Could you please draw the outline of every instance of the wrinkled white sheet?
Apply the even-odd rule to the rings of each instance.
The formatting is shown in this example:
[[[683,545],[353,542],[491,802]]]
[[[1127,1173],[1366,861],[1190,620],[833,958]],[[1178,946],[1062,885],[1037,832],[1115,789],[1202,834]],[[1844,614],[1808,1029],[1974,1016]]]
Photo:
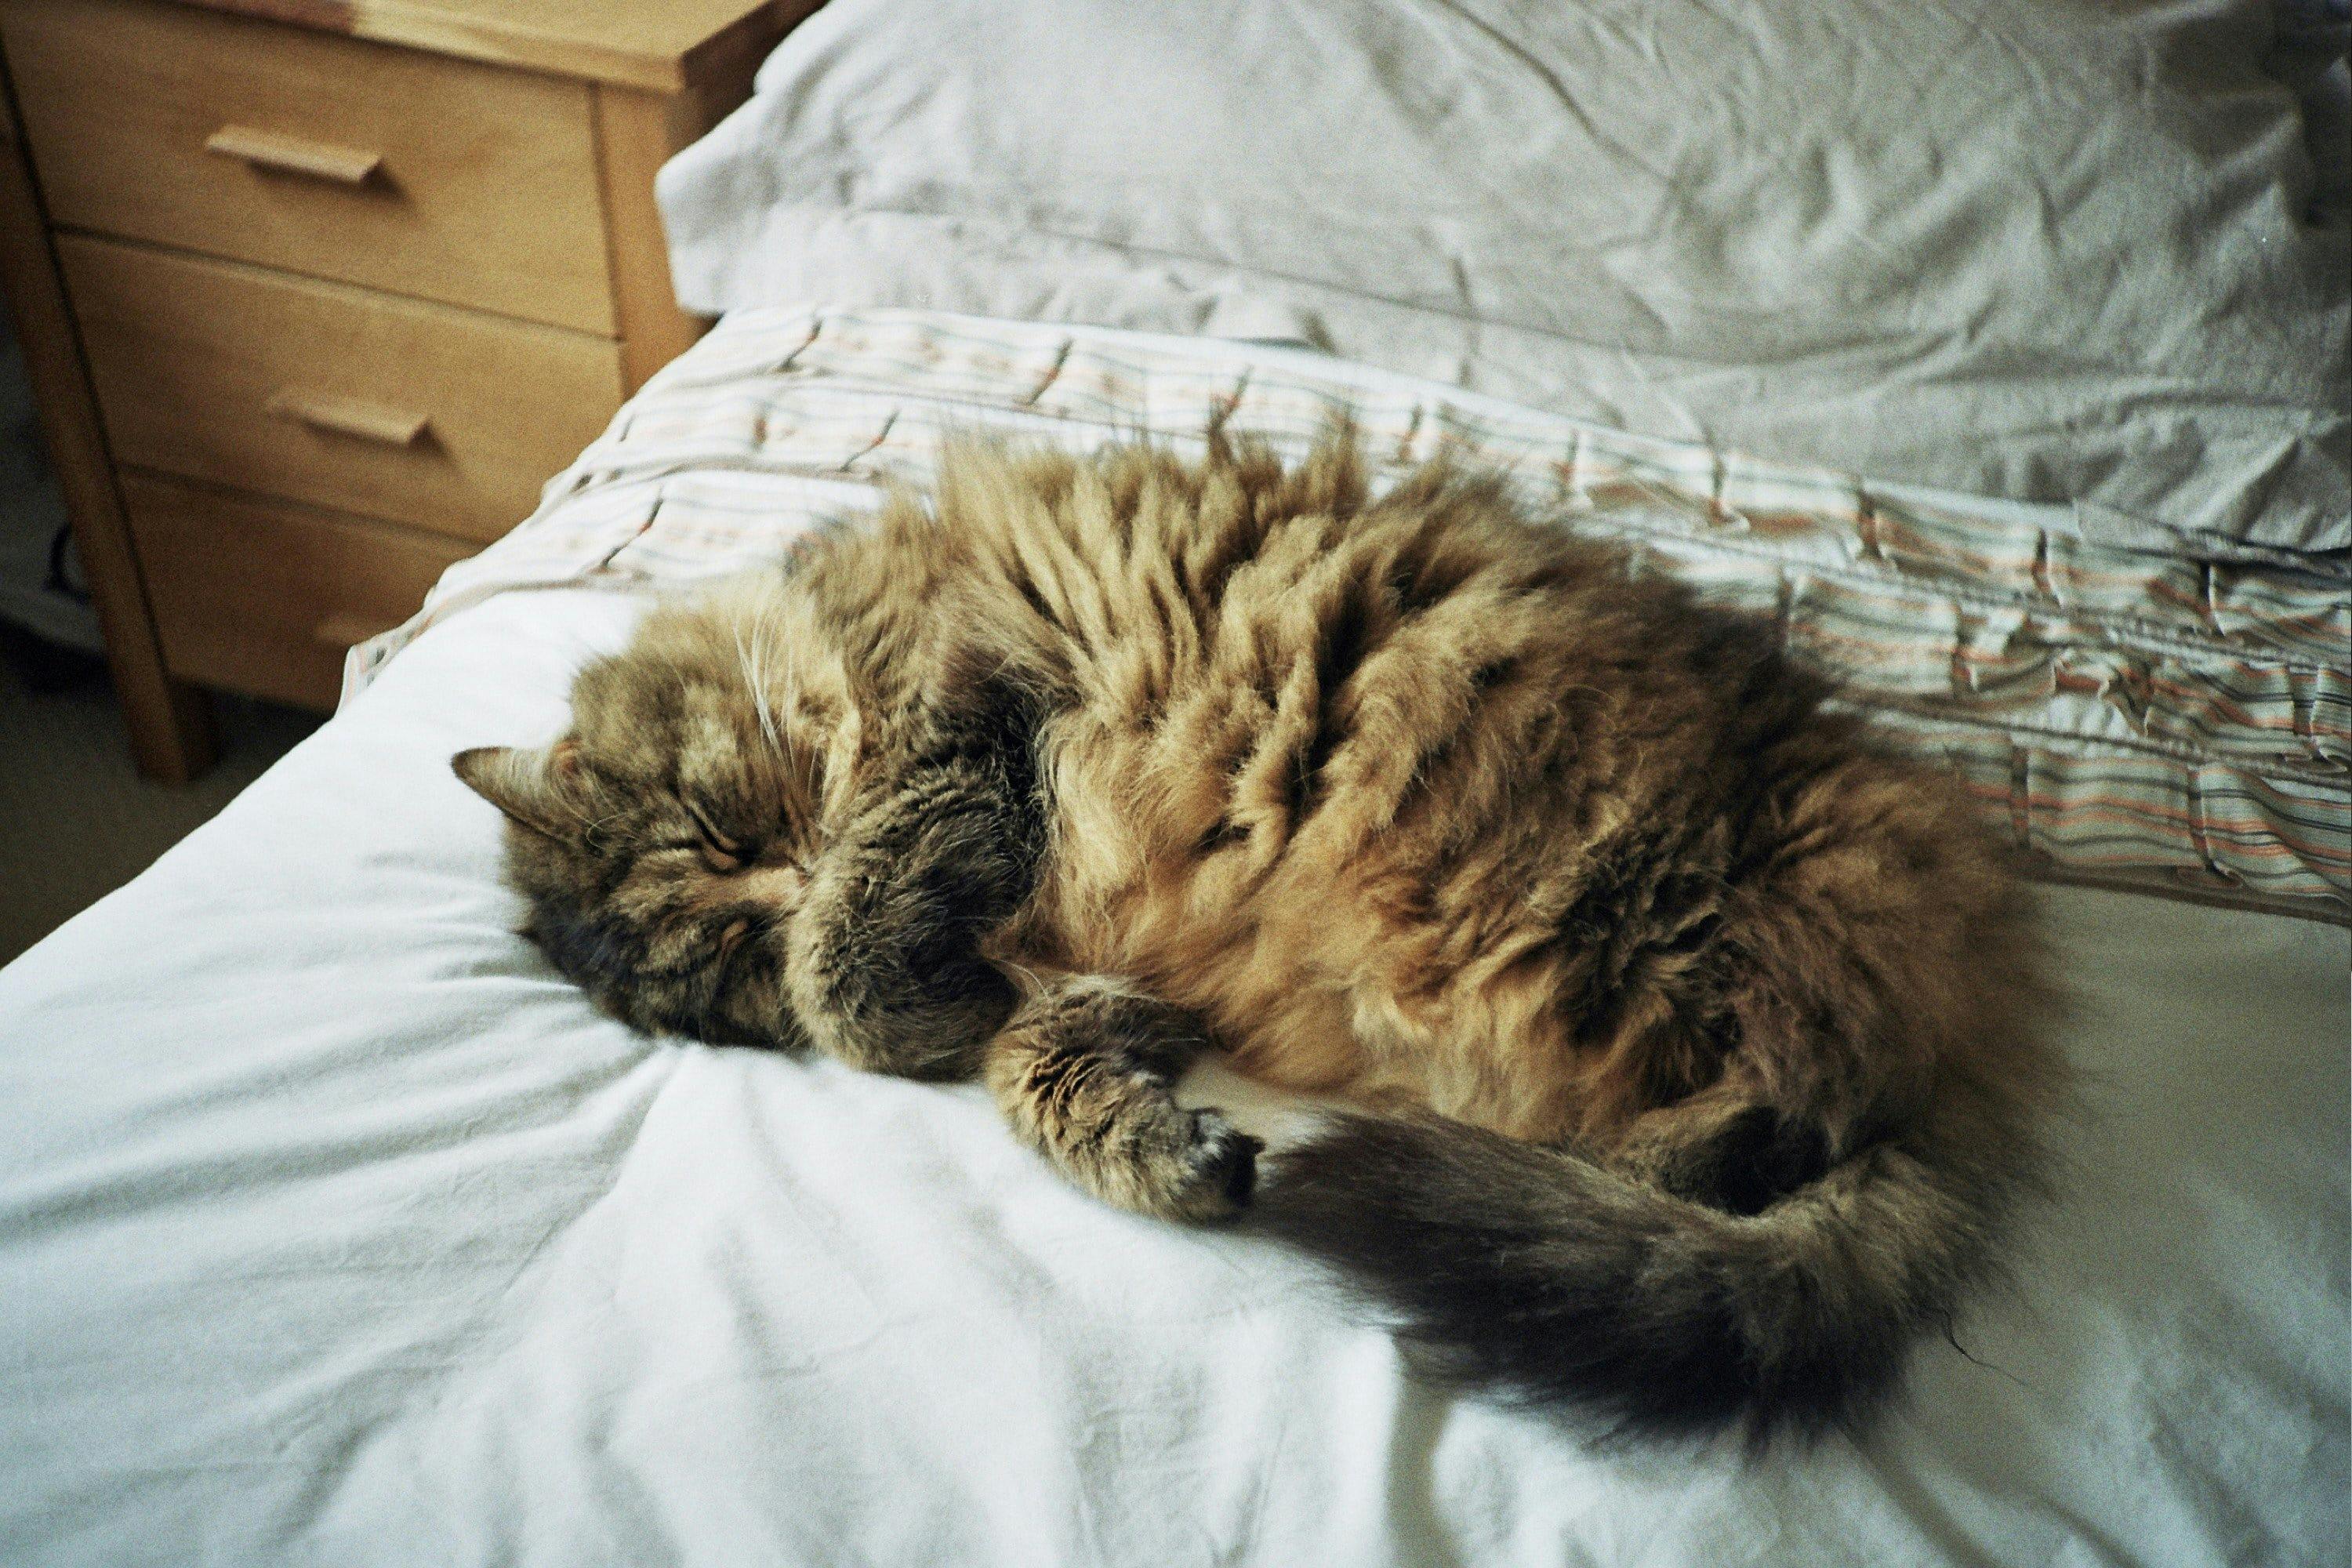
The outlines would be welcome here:
[[[2065,1201],[2009,1300],[1921,1355],[1914,1403],[1869,1438],[1744,1464],[1734,1453],[1594,1452],[1537,1420],[1416,1387],[1383,1333],[1348,1321],[1300,1262],[1244,1237],[1150,1224],[1091,1204],[1013,1144],[978,1093],[864,1077],[832,1065],[636,1037],[596,1015],[509,930],[519,910],[496,879],[497,819],[446,772],[454,748],[552,734],[575,662],[620,638],[640,601],[614,594],[509,594],[429,631],[342,714],[152,870],[0,973],[0,1561],[11,1564],[1136,1564],[2336,1563],[2347,1561],[2347,932],[2326,927],[2091,892],[2053,895],[2053,937],[2082,993],[2068,1043],[2093,1085]]]
[[[761,71],[753,100],[667,167],[657,183],[681,297],[701,310],[825,301],[1295,341],[1385,367],[1664,438],[1829,467],[1881,480],[2074,507],[2090,539],[2224,556],[2352,547],[2352,246],[2294,91],[2265,69],[2276,28],[2272,0],[1291,0],[1287,4],[1106,6],[1095,0],[835,0],[793,33]],[[2270,68],[2315,83],[2343,38],[2322,25],[2297,33]]]

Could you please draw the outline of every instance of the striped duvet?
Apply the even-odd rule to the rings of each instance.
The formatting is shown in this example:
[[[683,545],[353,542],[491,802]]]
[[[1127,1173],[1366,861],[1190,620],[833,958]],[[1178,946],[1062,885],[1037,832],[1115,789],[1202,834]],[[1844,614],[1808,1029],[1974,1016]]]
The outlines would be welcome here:
[[[988,432],[1083,450],[1127,436],[1196,444],[1213,413],[1294,451],[1346,416],[1378,462],[1395,471],[1448,449],[1506,471],[1529,506],[1624,542],[1645,570],[1671,573],[1776,620],[1792,653],[1826,672],[1902,746],[1955,769],[2033,864],[2051,874],[2143,885],[2352,920],[2352,607],[2341,581],[2094,546],[2070,531],[2063,510],[1918,492],[1647,438],[1284,347],[901,310],[739,311],[646,385],[511,535],[446,574],[416,618],[353,651],[346,699],[425,626],[493,594],[544,585],[669,585],[772,560],[810,528],[871,510],[886,479],[924,480],[945,436]]]

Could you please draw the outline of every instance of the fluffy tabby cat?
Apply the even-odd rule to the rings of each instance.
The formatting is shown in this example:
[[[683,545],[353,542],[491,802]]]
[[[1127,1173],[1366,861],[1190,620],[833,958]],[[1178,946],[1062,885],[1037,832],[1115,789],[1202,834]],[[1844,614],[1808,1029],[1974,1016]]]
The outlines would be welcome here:
[[[2032,1125],[2056,1073],[2032,1026],[2036,993],[2019,895],[1949,782],[1878,752],[1758,624],[1702,607],[1676,585],[1633,577],[1616,551],[1521,515],[1497,483],[1432,465],[1378,500],[1344,437],[1290,471],[1265,449],[1216,437],[1199,464],[1136,446],[1085,460],[971,447],[950,456],[934,499],[898,495],[872,528],[827,536],[795,566],[655,611],[629,647],[579,675],[572,731],[546,750],[469,750],[456,771],[509,816],[509,870],[531,904],[528,931],[560,967],[625,1021],[720,1042],[823,1049],[861,1068],[928,1079],[983,1078],[1018,1134],[1084,1188],[1130,1210],[1202,1221],[1235,1212],[1338,1264],[1388,1306],[1440,1368],[1467,1381],[1643,1430],[1810,1426],[1852,1415],[1895,1381],[1910,1341],[1988,1268],[1997,1231],[2034,1177]],[[1203,1048],[1255,1079],[1354,1104],[1255,1179],[1259,1145],[1215,1111],[1181,1109],[1170,1087]]]

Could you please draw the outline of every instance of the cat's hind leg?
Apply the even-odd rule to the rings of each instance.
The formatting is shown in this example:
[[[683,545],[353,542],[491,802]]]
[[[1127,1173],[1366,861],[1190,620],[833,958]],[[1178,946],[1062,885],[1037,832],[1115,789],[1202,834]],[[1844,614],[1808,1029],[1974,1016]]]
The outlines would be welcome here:
[[[1245,1204],[1253,1187],[1260,1143],[1213,1110],[1189,1110],[1178,1105],[1171,1089],[1189,1061],[1208,1044],[1207,1032],[1196,1015],[1099,977],[1060,979],[1021,1004],[987,1048],[983,1078],[1017,1134],[1086,1191],[1119,1207],[1164,1217],[1202,1221],[1230,1215]]]

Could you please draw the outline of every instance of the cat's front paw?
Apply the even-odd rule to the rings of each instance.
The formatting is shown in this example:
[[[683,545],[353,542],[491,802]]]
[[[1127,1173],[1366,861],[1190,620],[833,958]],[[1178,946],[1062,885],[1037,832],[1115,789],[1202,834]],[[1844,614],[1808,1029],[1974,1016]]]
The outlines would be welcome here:
[[[992,1042],[983,1076],[1015,1131],[1080,1187],[1115,1206],[1160,1217],[1198,1222],[1224,1218],[1246,1205],[1254,1191],[1260,1142],[1214,1110],[1184,1108],[1175,1100],[1171,1086],[1187,1060],[1210,1043],[1206,1026],[1197,1016],[1113,980],[1078,975],[1062,980],[1025,1001],[1005,1029]]]
[[[1261,1141],[1242,1131],[1215,1110],[1185,1110],[1168,1099],[1135,1108],[1125,1148],[1093,1167],[1073,1172],[1109,1201],[1139,1212],[1192,1223],[1227,1218],[1246,1205],[1254,1191]]]
[[[1184,1218],[1201,1220],[1226,1217],[1247,1205],[1255,1189],[1262,1141],[1240,1129],[1214,1109],[1182,1112],[1192,1119],[1192,1137],[1170,1192],[1178,1210]]]
[[[802,1029],[815,1047],[861,1069],[925,1079],[962,1079],[976,1073],[985,1044],[1005,1022],[1019,998],[1011,984],[974,952],[970,914],[928,885],[890,883],[873,867],[846,856],[819,863],[793,925],[783,965],[787,999]]]

